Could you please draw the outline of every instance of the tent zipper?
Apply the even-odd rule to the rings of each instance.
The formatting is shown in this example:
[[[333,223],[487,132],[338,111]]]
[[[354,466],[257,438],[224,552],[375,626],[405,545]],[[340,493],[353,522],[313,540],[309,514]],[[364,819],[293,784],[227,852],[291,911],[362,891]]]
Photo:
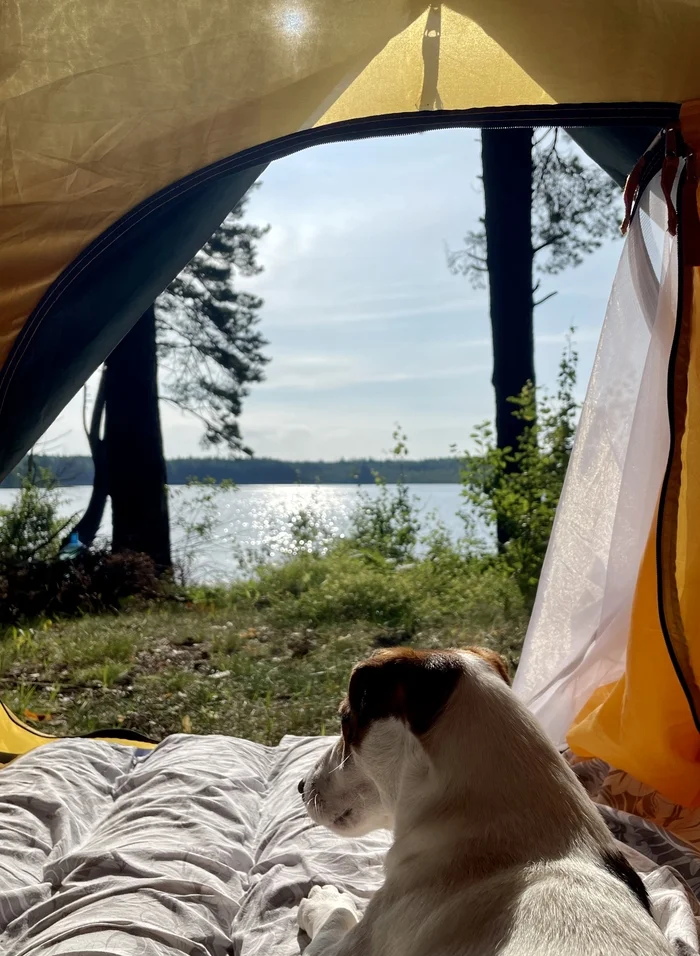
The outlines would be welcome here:
[[[560,127],[565,128],[616,127],[637,127],[646,126],[664,129],[677,123],[680,110],[679,103],[639,103],[565,104],[519,107],[479,108],[464,110],[434,110],[392,114],[347,120],[300,130],[245,150],[211,164],[206,170],[216,170],[221,166],[228,171],[266,164],[312,146],[376,138],[408,135],[441,129],[522,128]]]

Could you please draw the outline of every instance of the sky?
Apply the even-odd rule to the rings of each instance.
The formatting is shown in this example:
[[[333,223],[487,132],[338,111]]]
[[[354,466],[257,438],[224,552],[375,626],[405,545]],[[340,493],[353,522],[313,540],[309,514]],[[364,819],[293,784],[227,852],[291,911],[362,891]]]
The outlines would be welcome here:
[[[494,415],[487,292],[473,290],[466,278],[449,273],[445,249],[456,249],[482,213],[479,137],[474,130],[451,130],[315,147],[270,165],[248,206],[248,220],[272,226],[259,248],[263,273],[240,286],[265,298],[260,328],[270,343],[266,382],[252,387],[241,418],[242,437],[258,456],[292,460],[382,457],[391,446],[391,433],[398,422],[407,434],[411,458],[447,456],[452,445],[467,449],[473,427]],[[573,325],[580,358],[579,393],[583,397],[622,243],[609,242],[579,267],[544,281],[541,292],[559,291],[535,312],[536,370],[539,384],[553,385],[567,330]],[[80,393],[58,417],[37,448],[55,454],[87,454],[82,425],[82,397]],[[166,454],[168,458],[212,454],[200,445],[202,429],[198,422],[163,404],[161,411]]]

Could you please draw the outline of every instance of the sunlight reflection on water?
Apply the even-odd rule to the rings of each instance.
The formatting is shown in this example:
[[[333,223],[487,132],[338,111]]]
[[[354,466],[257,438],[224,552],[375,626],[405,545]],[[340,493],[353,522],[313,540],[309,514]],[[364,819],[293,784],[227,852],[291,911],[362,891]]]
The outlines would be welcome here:
[[[242,553],[268,556],[272,560],[279,560],[294,551],[295,541],[289,521],[302,509],[308,513],[311,521],[322,533],[337,536],[347,533],[351,514],[358,503],[358,488],[353,485],[244,485],[235,490],[219,492],[217,498],[218,511],[217,526],[212,540],[192,548],[192,575],[198,581],[225,581],[240,577],[242,573],[238,557]],[[463,505],[459,486],[454,484],[409,485],[423,520],[433,513],[456,539],[463,532],[463,523],[457,513]],[[83,512],[90,497],[90,487],[79,486],[62,489],[62,512],[67,515]],[[180,486],[175,489],[170,510],[176,515],[181,508],[186,515],[197,498],[198,490]],[[16,492],[9,489],[0,489],[0,507],[11,502]],[[182,547],[182,533],[175,527],[173,534],[173,550],[176,555]],[[108,507],[100,532],[106,538],[109,534],[111,516]],[[375,496],[378,489],[370,485],[361,487],[363,492]]]

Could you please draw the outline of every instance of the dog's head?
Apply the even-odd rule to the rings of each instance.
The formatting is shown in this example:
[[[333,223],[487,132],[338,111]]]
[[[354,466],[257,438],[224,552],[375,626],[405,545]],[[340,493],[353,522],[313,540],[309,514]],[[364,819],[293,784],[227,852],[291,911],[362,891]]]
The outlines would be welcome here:
[[[308,813],[314,821],[347,836],[359,836],[375,829],[392,827],[399,789],[410,774],[424,775],[430,767],[426,746],[430,738],[439,733],[442,718],[449,719],[448,706],[460,682],[471,674],[478,681],[500,679],[510,682],[506,666],[500,655],[483,648],[448,651],[422,651],[398,648],[378,652],[356,666],[352,673],[347,694],[340,707],[341,736],[299,785]]]

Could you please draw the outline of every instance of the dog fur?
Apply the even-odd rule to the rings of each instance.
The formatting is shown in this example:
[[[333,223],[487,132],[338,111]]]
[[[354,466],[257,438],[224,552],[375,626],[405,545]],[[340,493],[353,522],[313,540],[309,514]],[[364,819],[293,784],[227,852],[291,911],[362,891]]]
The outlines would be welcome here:
[[[385,861],[385,881],[360,920],[350,897],[333,887],[314,887],[298,909],[299,926],[312,938],[305,956],[675,956],[651,916],[642,882],[621,855],[604,822],[576,778],[527,709],[511,691],[504,663],[495,653],[476,648],[463,651],[419,651],[400,649],[381,651],[356,667],[340,710],[342,734],[299,787],[310,818],[341,835],[358,836],[379,828],[392,828],[395,839]]]

